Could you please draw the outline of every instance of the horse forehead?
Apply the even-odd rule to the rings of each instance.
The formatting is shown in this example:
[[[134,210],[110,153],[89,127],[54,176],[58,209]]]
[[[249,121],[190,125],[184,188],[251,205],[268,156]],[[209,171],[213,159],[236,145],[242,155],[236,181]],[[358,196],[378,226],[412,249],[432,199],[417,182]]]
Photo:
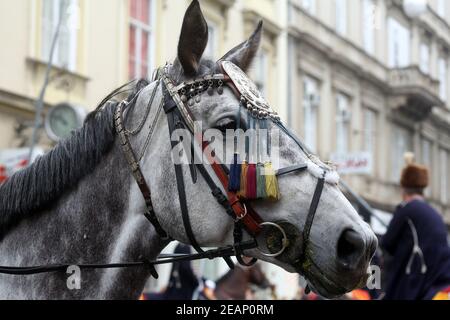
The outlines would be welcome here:
[[[231,90],[226,87],[222,95],[216,94],[216,93],[211,96],[205,92],[203,95],[204,96],[200,111],[205,112],[208,114],[212,114],[218,112],[223,112],[229,110],[234,110],[238,104],[238,100]]]

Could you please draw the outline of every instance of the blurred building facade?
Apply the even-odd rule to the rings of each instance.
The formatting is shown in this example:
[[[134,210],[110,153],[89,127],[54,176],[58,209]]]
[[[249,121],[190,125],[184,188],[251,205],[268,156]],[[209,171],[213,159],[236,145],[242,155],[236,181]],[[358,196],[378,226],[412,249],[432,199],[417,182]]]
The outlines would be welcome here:
[[[289,61],[289,86],[292,99],[288,104],[287,113],[291,124],[323,159],[331,159],[337,154],[369,153],[372,164],[371,169],[365,175],[343,175],[345,179],[376,208],[391,212],[400,199],[398,184],[401,169],[404,164],[403,154],[408,151],[415,153],[417,161],[431,167],[431,185],[426,195],[450,222],[449,194],[450,168],[450,153],[449,52],[450,44],[449,29],[450,5],[449,1],[429,0],[426,13],[416,19],[408,17],[403,8],[403,0],[362,0],[358,1],[338,0],[290,0],[288,5]]]
[[[450,83],[449,73],[450,37],[450,3],[445,0],[429,0],[427,13],[415,20],[407,16],[402,8],[402,0],[200,0],[209,28],[209,42],[205,54],[217,59],[250,35],[260,18],[264,20],[264,36],[261,49],[250,74],[272,105],[318,155],[325,160],[364,153],[371,164],[365,173],[342,175],[344,179],[376,208],[390,213],[400,199],[398,181],[405,151],[415,152],[418,161],[428,165],[432,171],[432,185],[426,193],[450,224]],[[150,76],[154,68],[174,59],[183,16],[190,0],[18,0],[13,2],[0,0],[0,38],[3,44],[0,55],[0,149],[22,147],[29,143],[34,112],[34,103],[42,85],[53,33],[60,14],[71,14],[71,19],[64,24],[57,46],[50,84],[45,98],[46,112],[54,103],[69,102],[92,110],[104,96],[130,79]],[[295,277],[268,266],[266,270],[273,282],[284,284],[278,291],[279,298],[295,297]],[[226,272],[226,265],[207,263],[195,266],[212,276]],[[43,132],[39,144],[45,147],[52,144]]]

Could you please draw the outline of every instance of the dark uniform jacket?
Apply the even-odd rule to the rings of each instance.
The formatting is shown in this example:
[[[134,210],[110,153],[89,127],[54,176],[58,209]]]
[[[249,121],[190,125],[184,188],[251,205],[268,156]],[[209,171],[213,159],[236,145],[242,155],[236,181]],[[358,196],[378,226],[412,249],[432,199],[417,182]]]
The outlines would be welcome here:
[[[390,300],[414,300],[431,299],[440,291],[450,286],[450,249],[447,236],[447,228],[441,216],[429,205],[425,201],[415,200],[408,203],[400,205],[397,209],[385,235],[381,242],[381,246],[391,257],[390,262],[385,271],[386,280],[385,299]],[[413,245],[416,236],[418,247]],[[423,252],[423,259],[420,257]]]

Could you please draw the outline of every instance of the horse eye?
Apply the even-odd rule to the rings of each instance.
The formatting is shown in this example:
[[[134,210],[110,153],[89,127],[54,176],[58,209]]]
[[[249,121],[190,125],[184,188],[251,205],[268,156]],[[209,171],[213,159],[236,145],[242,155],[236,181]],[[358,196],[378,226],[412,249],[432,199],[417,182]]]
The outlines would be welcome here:
[[[236,121],[232,118],[226,118],[219,120],[216,124],[214,128],[219,130],[224,133],[227,131],[225,130],[235,130],[236,128]]]

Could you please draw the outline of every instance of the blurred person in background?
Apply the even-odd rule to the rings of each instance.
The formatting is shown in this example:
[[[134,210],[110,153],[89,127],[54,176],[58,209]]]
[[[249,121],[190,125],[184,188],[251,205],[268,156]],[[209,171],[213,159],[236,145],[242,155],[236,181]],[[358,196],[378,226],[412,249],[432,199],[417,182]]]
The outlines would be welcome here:
[[[146,300],[192,300],[193,295],[200,283],[192,267],[191,261],[181,261],[173,263],[173,264],[168,285],[166,289],[161,293],[146,294],[144,298]],[[176,254],[192,254],[190,246],[182,244],[178,244],[173,252]]]
[[[405,157],[407,164],[402,172],[401,181],[403,203],[398,206],[386,233],[381,242],[381,246],[388,255],[390,261],[386,268],[386,277],[385,300],[416,300],[449,299],[450,287],[450,249],[447,239],[447,228],[441,215],[429,205],[424,197],[424,190],[429,184],[429,173],[428,168],[414,163],[414,155],[408,153]]]

